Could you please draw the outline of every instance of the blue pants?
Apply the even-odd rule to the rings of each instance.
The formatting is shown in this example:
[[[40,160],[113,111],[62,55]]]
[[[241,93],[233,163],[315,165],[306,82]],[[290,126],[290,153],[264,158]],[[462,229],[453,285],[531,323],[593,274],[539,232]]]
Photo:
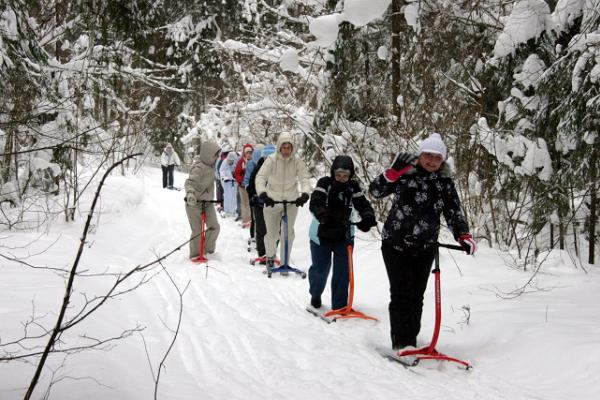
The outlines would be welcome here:
[[[237,193],[237,185],[234,180],[229,180],[231,181],[223,182],[222,184],[224,192],[224,205],[223,203],[225,213],[232,215],[236,213],[237,203],[236,199]]]
[[[317,244],[311,240],[310,243],[312,263],[308,275],[310,288],[308,289],[312,297],[320,297],[325,288],[331,266],[333,253],[333,272],[331,282],[331,294],[332,298],[331,305],[331,309],[339,309],[347,306],[349,278],[347,245],[344,241],[337,244],[331,244],[325,243],[321,244]]]

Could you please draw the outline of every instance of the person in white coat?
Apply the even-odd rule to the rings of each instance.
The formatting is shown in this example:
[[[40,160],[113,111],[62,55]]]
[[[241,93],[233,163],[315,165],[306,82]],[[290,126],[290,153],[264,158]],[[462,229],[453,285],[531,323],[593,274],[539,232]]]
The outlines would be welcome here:
[[[264,212],[264,218],[267,231],[265,238],[265,244],[267,260],[267,268],[273,268],[277,241],[280,240],[280,256],[283,261],[285,257],[283,246],[285,238],[281,237],[281,224],[283,213],[283,204],[275,204],[275,201],[291,201],[295,204],[287,204],[288,224],[288,260],[290,255],[294,237],[294,225],[297,214],[297,207],[303,206],[309,199],[309,194],[311,190],[308,170],[303,160],[295,154],[295,146],[291,134],[283,131],[279,136],[276,146],[276,152],[267,157],[255,179],[256,191],[265,205]]]
[[[235,216],[237,208],[237,196],[238,186],[233,174],[237,163],[237,155],[234,151],[228,153],[227,157],[221,164],[219,172],[221,182],[224,192],[224,199],[223,201],[224,211],[227,216]]]
[[[162,173],[162,180],[163,188],[173,189],[174,181],[174,170],[175,166],[180,166],[181,162],[177,154],[174,150],[171,143],[167,143],[162,153],[160,158]]]

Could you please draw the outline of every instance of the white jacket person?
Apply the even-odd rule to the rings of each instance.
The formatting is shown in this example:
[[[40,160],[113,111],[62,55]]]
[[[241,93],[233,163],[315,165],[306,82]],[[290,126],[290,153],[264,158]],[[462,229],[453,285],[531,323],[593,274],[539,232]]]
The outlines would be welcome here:
[[[264,216],[267,232],[265,239],[265,244],[267,260],[267,268],[272,267],[276,249],[276,243],[280,238],[281,250],[280,255],[282,261],[284,257],[283,251],[285,238],[281,236],[281,221],[283,213],[283,204],[273,204],[273,201],[294,201],[295,204],[287,204],[288,226],[288,247],[290,254],[295,235],[294,230],[294,225],[297,214],[297,206],[301,206],[308,201],[311,190],[308,170],[304,162],[295,154],[295,144],[291,135],[286,132],[282,132],[277,141],[275,153],[266,158],[255,179],[256,191],[265,203]]]

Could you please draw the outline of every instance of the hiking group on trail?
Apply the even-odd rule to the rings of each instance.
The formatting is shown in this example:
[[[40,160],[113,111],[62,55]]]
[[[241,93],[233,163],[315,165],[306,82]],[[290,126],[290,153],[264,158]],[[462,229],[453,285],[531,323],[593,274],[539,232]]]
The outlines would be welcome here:
[[[299,156],[292,135],[283,131],[275,144],[244,144],[240,157],[227,142],[220,146],[212,141],[204,141],[194,159],[185,184],[185,206],[191,230],[189,254],[191,260],[202,260],[204,255],[215,253],[220,229],[216,211],[224,218],[230,217],[241,222],[242,227],[250,230],[250,241],[256,241],[257,264],[264,264],[270,277],[278,262],[298,273],[287,265],[295,238],[294,226],[298,209],[308,203],[313,217],[309,230],[309,239],[312,263],[308,272],[310,303],[316,310],[322,307],[322,298],[332,265],[331,292],[331,310],[347,308],[351,267],[351,250],[354,245],[354,227],[366,233],[377,224],[374,210],[356,177],[352,157],[340,154],[332,160],[329,175],[321,177],[312,190],[307,166]],[[447,149],[440,135],[435,132],[421,142],[416,153],[398,152],[388,168],[369,183],[368,193],[377,200],[393,194],[391,208],[381,230],[381,249],[390,287],[389,317],[392,349],[416,347],[420,326],[424,293],[437,249],[442,213],[455,239],[466,253],[472,255],[476,250],[476,243],[471,235],[447,163]],[[357,222],[351,221],[354,214],[361,216]],[[278,245],[280,249],[278,260],[276,252]]]

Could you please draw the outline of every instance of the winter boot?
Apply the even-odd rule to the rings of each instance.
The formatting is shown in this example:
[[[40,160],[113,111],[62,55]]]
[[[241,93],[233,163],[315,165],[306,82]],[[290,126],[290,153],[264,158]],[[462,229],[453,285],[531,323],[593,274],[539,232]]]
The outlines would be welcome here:
[[[271,272],[274,267],[274,257],[267,257],[266,260],[266,265],[267,273],[270,277],[271,273]]]
[[[312,307],[316,308],[316,309],[320,308],[322,304],[320,296],[312,296],[311,299],[311,303]]]
[[[414,347],[412,348],[416,347],[416,338],[412,338],[400,337],[402,336],[392,334],[391,336],[392,342],[392,347],[395,351],[396,350],[402,349],[409,346]]]

